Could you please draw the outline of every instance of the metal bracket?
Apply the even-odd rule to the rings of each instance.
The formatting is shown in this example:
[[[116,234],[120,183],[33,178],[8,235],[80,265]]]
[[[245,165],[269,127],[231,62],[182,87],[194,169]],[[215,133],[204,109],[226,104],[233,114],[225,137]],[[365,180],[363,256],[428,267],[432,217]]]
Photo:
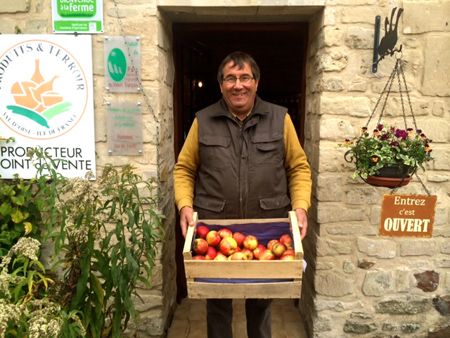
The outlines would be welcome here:
[[[396,46],[398,39],[398,35],[397,30],[400,17],[403,12],[403,8],[399,8],[397,11],[397,7],[394,7],[391,12],[390,21],[386,16],[385,21],[385,35],[380,40],[380,25],[381,17],[376,15],[375,21],[374,42],[372,72],[376,74],[378,63],[382,60],[387,56],[393,56],[395,52],[401,52],[402,48],[402,44],[398,49]],[[396,11],[397,15],[394,24],[394,18]]]

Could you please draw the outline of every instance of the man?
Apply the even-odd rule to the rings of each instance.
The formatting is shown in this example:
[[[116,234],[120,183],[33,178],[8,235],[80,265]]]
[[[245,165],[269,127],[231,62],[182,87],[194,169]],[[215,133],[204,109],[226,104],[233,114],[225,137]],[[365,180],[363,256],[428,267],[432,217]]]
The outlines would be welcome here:
[[[180,223],[184,237],[188,226],[193,226],[193,210],[197,211],[200,219],[223,219],[278,218],[287,217],[288,210],[295,210],[303,239],[307,234],[307,211],[310,205],[311,185],[311,174],[305,153],[301,147],[293,125],[286,108],[263,101],[256,95],[260,77],[259,67],[251,56],[242,52],[233,52],[224,59],[219,67],[217,77],[222,95],[222,100],[198,112],[189,132],[174,169],[175,200],[180,214]],[[232,338],[232,301],[228,299],[207,299],[207,330],[209,338]],[[246,299],[247,334],[249,338],[262,338],[271,337],[271,326],[270,299]]]

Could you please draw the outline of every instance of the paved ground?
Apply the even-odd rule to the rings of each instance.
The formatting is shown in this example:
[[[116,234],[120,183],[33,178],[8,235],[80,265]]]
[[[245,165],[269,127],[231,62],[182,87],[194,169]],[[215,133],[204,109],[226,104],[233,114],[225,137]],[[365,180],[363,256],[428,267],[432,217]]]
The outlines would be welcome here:
[[[206,308],[204,300],[185,299],[177,307],[172,324],[169,330],[167,338],[206,338]],[[272,307],[272,338],[307,338],[304,330],[301,317],[295,305],[294,300],[286,299],[281,300],[274,300]],[[234,303],[233,320],[234,324],[233,328],[234,334],[234,338],[247,338],[244,304],[243,300],[235,300]]]

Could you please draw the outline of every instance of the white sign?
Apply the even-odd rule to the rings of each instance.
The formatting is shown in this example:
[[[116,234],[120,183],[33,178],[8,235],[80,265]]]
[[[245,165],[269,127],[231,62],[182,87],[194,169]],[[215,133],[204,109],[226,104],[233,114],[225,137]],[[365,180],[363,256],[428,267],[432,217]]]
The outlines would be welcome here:
[[[0,115],[0,136],[4,138],[14,137],[15,141],[11,143],[0,142],[0,177],[11,178],[16,174],[24,178],[35,177],[36,169],[27,156],[28,149],[38,147],[44,149],[55,161],[58,172],[67,177],[83,177],[91,170],[95,176],[95,148],[92,64],[92,40],[90,35],[69,36],[57,35],[2,35],[0,41]]]
[[[52,0],[52,6],[53,32],[58,33],[70,33],[74,32],[83,33],[103,33],[103,0]]]

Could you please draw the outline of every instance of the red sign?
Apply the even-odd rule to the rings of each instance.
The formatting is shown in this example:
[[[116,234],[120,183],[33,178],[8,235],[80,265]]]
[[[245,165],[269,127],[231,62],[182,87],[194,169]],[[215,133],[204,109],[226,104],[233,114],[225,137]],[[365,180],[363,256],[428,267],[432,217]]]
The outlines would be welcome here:
[[[411,237],[431,237],[434,220],[435,207],[438,196],[416,195],[385,195],[383,200],[381,212],[380,234],[386,236]]]

